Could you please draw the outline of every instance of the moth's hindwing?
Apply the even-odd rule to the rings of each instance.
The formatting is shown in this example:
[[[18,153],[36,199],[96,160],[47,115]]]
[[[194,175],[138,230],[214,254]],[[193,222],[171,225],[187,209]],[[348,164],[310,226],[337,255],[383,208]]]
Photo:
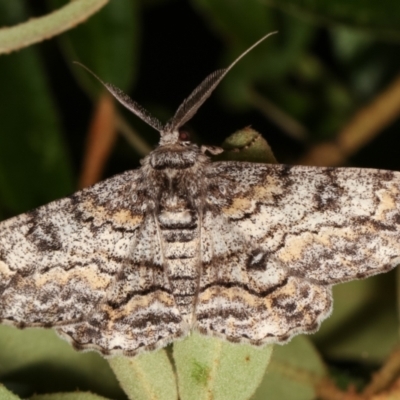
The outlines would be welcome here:
[[[261,344],[286,341],[298,333],[315,331],[331,311],[331,285],[388,271],[400,263],[400,172],[349,168],[324,168],[227,162],[211,164],[207,175],[210,182],[202,233],[204,250],[199,292],[196,308],[197,328],[203,333],[224,337],[231,341]]]

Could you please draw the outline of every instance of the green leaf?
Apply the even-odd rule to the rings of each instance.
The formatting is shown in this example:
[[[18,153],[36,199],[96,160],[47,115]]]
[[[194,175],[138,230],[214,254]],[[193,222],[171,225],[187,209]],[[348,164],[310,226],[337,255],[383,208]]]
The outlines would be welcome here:
[[[30,400],[109,400],[104,397],[96,395],[92,393],[86,392],[74,392],[72,393],[59,393],[39,395],[36,395],[30,398]]]
[[[131,400],[177,400],[178,396],[177,394],[176,381],[172,366],[165,350],[163,349],[157,351],[141,354],[133,358],[123,357],[116,357],[109,359],[109,363],[115,374],[121,386]]]
[[[12,393],[13,392],[8,391],[4,386],[0,384],[0,399],[3,400],[19,400],[20,398]]]
[[[60,9],[52,12],[48,15],[35,19],[31,19],[27,22],[12,27],[0,29],[0,54],[10,52],[50,38],[66,30],[70,29],[85,20],[99,9],[105,5],[108,0],[76,0],[66,5],[63,3]],[[3,8],[0,4],[0,9]]]
[[[86,65],[105,81],[110,82],[124,90],[128,89],[136,76],[137,70],[137,56],[139,43],[138,39],[139,27],[139,19],[138,0],[118,0],[117,2],[112,1],[86,23],[60,37],[67,63],[89,89],[98,91],[101,87],[97,82],[78,66],[72,66],[72,61],[80,61]],[[63,4],[65,0],[50,0],[50,4],[57,5]]]
[[[383,0],[378,2],[374,0],[356,0],[350,1],[346,0],[326,1],[304,0],[265,0],[265,4],[270,4],[290,13],[307,17],[312,17],[321,22],[344,24],[350,26],[362,28],[375,33],[383,35],[389,38],[395,38],[400,39],[400,2],[389,0]]]
[[[30,387],[33,392],[74,390],[78,388],[82,390],[92,390],[111,398],[120,397],[122,393],[116,380],[105,359],[95,352],[78,353],[65,341],[59,338],[54,331],[35,328],[21,330],[8,326],[1,325],[0,330],[0,379],[4,381],[21,382]]]
[[[271,400],[311,400],[315,399],[315,384],[326,375],[326,369],[319,355],[307,337],[303,336],[297,336],[286,345],[281,346],[275,345],[272,358],[262,382],[251,400],[262,400],[266,399]]]
[[[188,338],[174,344],[173,352],[178,378],[179,391],[181,400],[204,400],[212,398],[214,400],[244,400],[249,398],[256,389],[260,382],[270,359],[272,351],[272,345],[259,348],[247,344],[242,345],[234,344],[214,338],[203,336],[197,333],[193,333]]]
[[[43,68],[35,50],[31,48],[9,56],[3,56],[0,65],[1,88],[0,93],[0,121],[2,128],[2,132],[0,136],[0,207],[5,207],[9,213],[21,212],[72,192],[72,183],[70,166],[61,136],[59,122],[56,110],[53,104]],[[26,16],[24,10],[20,7],[15,10],[7,10],[14,7],[14,2],[1,2],[0,7],[0,25],[11,24]]]
[[[220,155],[214,159],[218,160],[222,160],[245,161],[267,163],[275,163],[277,162],[269,145],[265,139],[256,131],[251,128],[247,127],[232,134],[223,142],[222,147],[225,151]]]

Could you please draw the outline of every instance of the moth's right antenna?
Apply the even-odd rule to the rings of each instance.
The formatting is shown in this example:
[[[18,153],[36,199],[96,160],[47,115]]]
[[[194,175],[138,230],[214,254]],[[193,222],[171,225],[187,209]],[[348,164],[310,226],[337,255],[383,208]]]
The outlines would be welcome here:
[[[155,129],[160,132],[162,131],[163,125],[158,119],[150,115],[150,113],[132,99],[120,89],[113,85],[105,82],[101,79],[92,71],[84,65],[78,62],[74,61],[74,63],[82,67],[98,80],[120,103],[136,115],[142,120]]]
[[[164,128],[164,132],[172,132],[176,130],[192,118],[199,108],[211,94],[228,72],[247,54],[258,45],[270,36],[277,33],[276,31],[269,33],[260,39],[245,51],[225,69],[218,70],[207,76],[183,102],[179,107],[174,115],[167,123]]]

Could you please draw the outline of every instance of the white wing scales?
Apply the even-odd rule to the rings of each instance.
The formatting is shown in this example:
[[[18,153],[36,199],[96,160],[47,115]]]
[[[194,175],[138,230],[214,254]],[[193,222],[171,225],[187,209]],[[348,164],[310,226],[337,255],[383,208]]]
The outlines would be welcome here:
[[[209,170],[211,184],[208,198],[208,209],[204,221],[204,235],[208,235],[214,253],[204,259],[196,311],[198,329],[203,333],[225,337],[229,340],[261,344],[286,341],[298,333],[315,331],[331,311],[331,284],[363,278],[392,269],[400,262],[400,173],[379,170],[303,167],[299,166],[267,165],[228,162],[212,164]]]
[[[138,171],[129,171],[75,194],[4,222],[0,226],[0,321],[21,327],[28,326],[52,326],[79,349],[91,348],[106,354],[122,353],[128,355],[163,345],[182,334],[181,319],[161,267],[153,262],[161,258],[157,253],[156,243],[152,242],[152,222],[144,219],[140,211],[141,204],[135,204],[132,200],[139,177]],[[153,243],[153,252],[147,252],[148,243]]]

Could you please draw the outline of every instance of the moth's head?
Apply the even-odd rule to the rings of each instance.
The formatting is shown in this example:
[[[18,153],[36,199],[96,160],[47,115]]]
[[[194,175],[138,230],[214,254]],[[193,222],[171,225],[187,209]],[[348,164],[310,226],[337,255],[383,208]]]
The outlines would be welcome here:
[[[85,66],[77,62],[76,63],[84,68],[102,83],[105,87],[119,102],[160,133],[160,146],[172,146],[176,145],[178,148],[188,146],[189,138],[186,139],[186,133],[181,127],[192,118],[199,108],[211,94],[225,76],[235,64],[255,47],[268,37],[277,32],[273,32],[266,35],[241,54],[228,68],[218,70],[207,76],[183,102],[178,108],[174,116],[164,125],[157,119],[150,115],[147,111],[118,88],[113,85],[103,81]]]
[[[185,130],[181,128],[181,129],[167,133],[161,136],[160,145],[145,158],[144,163],[148,161],[151,167],[158,170],[181,170],[190,168],[199,162],[207,162],[208,158],[204,156],[204,154],[198,146],[190,141],[189,133]]]
[[[177,144],[181,145],[186,146],[190,143],[190,135],[188,131],[184,127],[180,127],[180,128],[172,130],[161,131],[160,134],[160,140],[159,144],[160,146]]]
[[[161,131],[160,134],[160,138],[159,145],[162,146],[166,145],[170,145],[174,144],[179,143],[179,130],[176,129],[172,131]]]

